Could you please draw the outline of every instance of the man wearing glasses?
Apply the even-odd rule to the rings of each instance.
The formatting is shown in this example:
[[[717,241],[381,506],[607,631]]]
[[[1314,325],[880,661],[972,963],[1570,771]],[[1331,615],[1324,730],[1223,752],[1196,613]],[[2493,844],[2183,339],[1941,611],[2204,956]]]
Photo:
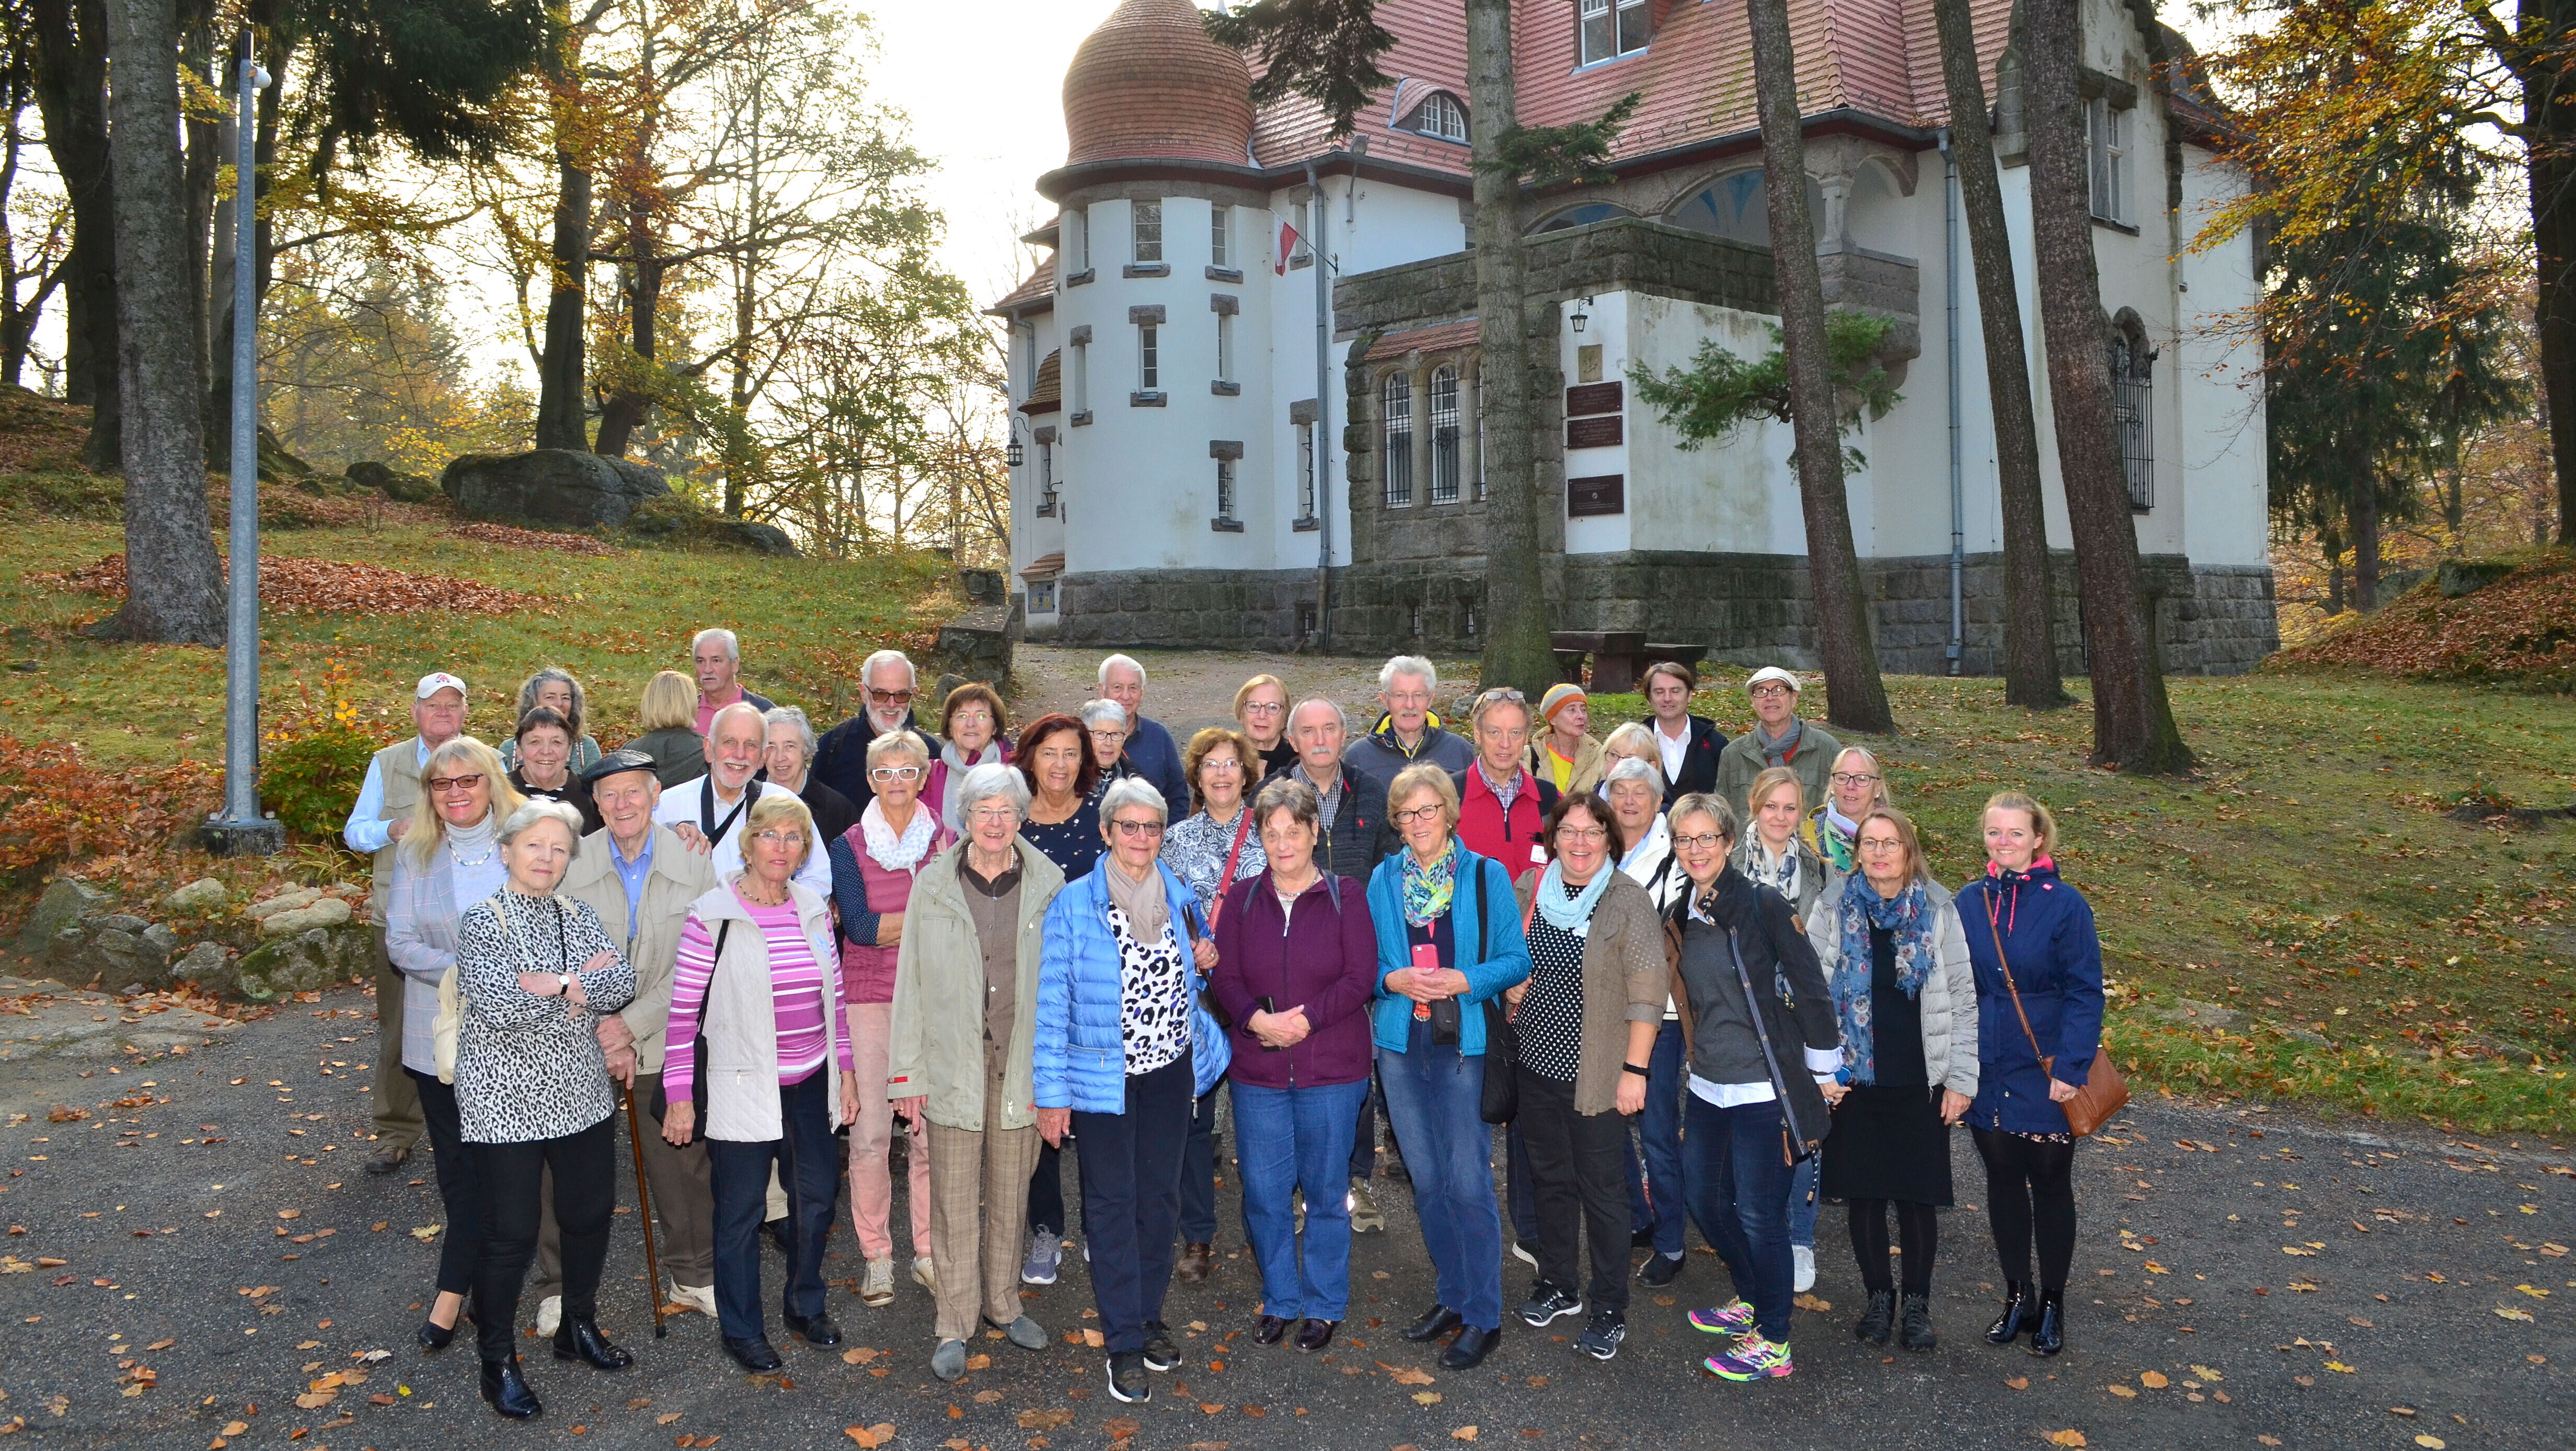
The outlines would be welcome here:
[[[879,734],[909,729],[922,737],[935,757],[941,745],[938,737],[917,724],[912,709],[917,693],[917,671],[906,655],[889,648],[871,654],[862,665],[863,706],[858,713],[823,734],[816,747],[808,776],[844,796],[856,812],[863,813],[873,796],[866,765],[868,746]]]
[[[1751,729],[1728,744],[1721,753],[1715,790],[1747,820],[1752,819],[1747,799],[1753,779],[1768,766],[1786,766],[1798,774],[1809,806],[1828,799],[1831,767],[1843,748],[1830,734],[1796,714],[1799,685],[1794,675],[1778,667],[1764,667],[1748,677],[1747,690],[1756,719]]]
[[[762,768],[768,729],[763,712],[746,702],[737,702],[718,711],[706,741],[707,774],[664,791],[653,810],[653,820],[668,826],[693,851],[708,853],[717,881],[722,882],[743,870],[743,824],[764,788],[774,790],[755,778]],[[832,899],[832,880],[828,859],[822,851],[809,851],[793,876],[827,902]]]

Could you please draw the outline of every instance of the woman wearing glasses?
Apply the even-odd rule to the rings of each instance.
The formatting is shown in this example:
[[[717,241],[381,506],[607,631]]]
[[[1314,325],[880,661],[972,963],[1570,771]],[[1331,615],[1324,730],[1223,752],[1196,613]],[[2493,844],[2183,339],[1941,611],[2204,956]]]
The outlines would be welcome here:
[[[1258,756],[1254,779],[1254,785],[1297,764],[1298,750],[1285,734],[1289,702],[1286,686],[1278,677],[1265,673],[1250,678],[1237,690],[1232,711],[1245,737],[1251,741]]]
[[[849,830],[858,820],[859,811],[849,798],[821,780],[811,769],[817,746],[816,735],[804,710],[794,706],[776,706],[764,713],[765,739],[762,759],[769,785],[798,795],[815,819],[817,834],[827,843]]]
[[[873,796],[854,827],[828,843],[835,900],[840,910],[842,976],[849,1003],[849,1033],[859,1085],[858,1111],[849,1139],[852,1214],[866,1266],[860,1292],[863,1303],[878,1308],[893,1301],[892,1185],[888,1159],[894,1115],[887,1094],[887,1067],[897,960],[911,894],[926,864],[956,838],[919,796],[929,769],[929,751],[919,736],[906,730],[879,734],[867,746],[867,777]],[[913,1279],[937,1293],[930,1227],[931,1175],[924,1128],[917,1119],[909,1123],[908,1166]]]
[[[465,1150],[456,1088],[440,1078],[432,1043],[441,983],[457,966],[458,930],[464,911],[489,897],[506,879],[496,834],[500,824],[522,804],[494,752],[472,736],[457,736],[432,749],[422,767],[422,791],[410,825],[394,853],[387,893],[386,953],[404,979],[401,1057],[404,1071],[417,1087],[449,1227],[441,1251],[434,1304],[415,1338],[427,1350],[451,1345],[482,1247],[481,1190],[474,1157]]]
[[[1894,806],[1879,758],[1863,747],[1846,747],[1838,752],[1829,777],[1829,794],[1811,811],[1801,831],[1801,843],[1816,852],[1830,876],[1829,886],[1839,887],[1841,879],[1857,869],[1856,839],[1860,822],[1871,809]]]
[[[1040,1135],[1059,1145],[1069,1128],[1079,1134],[1084,1226],[1112,1396],[1128,1404],[1151,1399],[1148,1371],[1169,1371],[1181,1361],[1162,1319],[1180,1205],[1181,1164],[1194,1102],[1225,1071],[1229,1045],[1198,1003],[1202,978],[1217,960],[1188,885],[1157,860],[1168,816],[1163,799],[1148,781],[1132,777],[1111,783],[1100,799],[1107,856],[1094,871],[1060,891],[1045,917],[1034,1046],[1034,1097]]]
[[[1051,713],[1027,724],[1020,738],[1014,764],[1031,792],[1019,835],[1053,864],[1068,883],[1092,873],[1104,849],[1099,803],[1093,789],[1097,768],[1082,722],[1069,714]],[[1027,1210],[1029,1238],[1020,1276],[1025,1284],[1055,1284],[1068,1222],[1058,1143],[1042,1142],[1029,1187]]]
[[[1437,1272],[1437,1302],[1401,1333],[1421,1343],[1455,1334],[1442,1359],[1453,1371],[1473,1368],[1489,1355],[1501,1329],[1501,1230],[1492,1174],[1493,1133],[1480,1112],[1485,1072],[1510,1072],[1512,1064],[1486,1062],[1486,1002],[1530,976],[1531,962],[1505,866],[1468,849],[1456,835],[1460,804],[1453,778],[1436,764],[1418,763],[1398,773],[1389,787],[1390,815],[1405,848],[1378,865],[1367,889],[1378,955],[1373,1037],[1389,1119],[1404,1148],[1425,1246]]]
[[[1104,698],[1085,702],[1080,709],[1080,716],[1090,747],[1095,770],[1095,793],[1110,782],[1140,774],[1124,753],[1131,731],[1126,711],[1118,702]]]
[[[988,685],[970,682],[951,691],[943,704],[939,737],[945,742],[932,766],[921,797],[954,833],[963,833],[962,804],[955,793],[965,778],[977,766],[1010,762],[1012,749],[1005,735],[1008,715],[999,695]]]

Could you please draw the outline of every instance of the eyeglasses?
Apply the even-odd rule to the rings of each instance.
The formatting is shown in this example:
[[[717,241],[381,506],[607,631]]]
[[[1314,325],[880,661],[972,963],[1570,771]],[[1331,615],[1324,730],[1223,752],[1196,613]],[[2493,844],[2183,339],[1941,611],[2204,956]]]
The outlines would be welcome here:
[[[961,725],[975,725],[990,727],[995,723],[991,713],[982,709],[968,710],[962,709],[952,714],[949,722],[951,729]]]
[[[1527,697],[1518,690],[1506,687],[1499,687],[1482,692],[1477,698],[1477,705],[1481,705],[1498,702],[1508,702],[1526,704]]]
[[[919,778],[923,773],[922,768],[917,766],[891,766],[871,769],[868,773],[870,780],[877,782],[909,781]]]
[[[1122,730],[1092,729],[1088,733],[1094,741],[1105,743],[1122,741],[1127,738],[1128,732]]]
[[[458,790],[471,790],[486,780],[483,772],[447,777],[432,777],[425,781],[426,788],[433,793],[440,794]]]
[[[1607,840],[1607,829],[1599,826],[1586,827],[1560,826],[1556,838],[1561,842],[1596,844]]]
[[[1201,763],[1200,770],[1201,774],[1224,772],[1240,773],[1243,769],[1242,763],[1230,754],[1222,757],[1212,756]]]
[[[1397,810],[1392,813],[1392,819],[1399,827],[1441,816],[1445,814],[1445,807],[1436,804],[1430,806]]]
[[[1243,706],[1244,715],[1273,715],[1281,713],[1285,708],[1284,703],[1261,701],[1250,701]]]
[[[798,830],[774,828],[754,834],[754,840],[771,847],[794,847],[804,845],[807,839],[804,833]]]
[[[972,821],[989,824],[1007,823],[1017,821],[1019,814],[1016,809],[1008,807],[979,807],[968,810],[965,815]]]
[[[1748,693],[1753,698],[1773,698],[1790,695],[1796,693],[1789,687],[1776,683],[1767,683],[1751,688]]]
[[[1855,787],[1878,782],[1883,778],[1877,774],[1834,772],[1830,778],[1833,784],[1840,787]]]
[[[1163,822],[1148,820],[1113,820],[1112,825],[1121,836],[1131,838],[1151,837],[1161,834],[1165,828]]]
[[[1897,852],[1905,849],[1901,840],[1889,839],[1864,838],[1856,842],[1857,850],[1866,853],[1878,853]]]
[[[1702,850],[1713,849],[1725,843],[1728,838],[1715,834],[1698,834],[1694,835],[1678,835],[1673,838],[1674,848],[1682,850]]]
[[[866,693],[871,702],[881,706],[907,705],[916,698],[916,692],[910,689],[899,691],[884,691],[871,688]]]

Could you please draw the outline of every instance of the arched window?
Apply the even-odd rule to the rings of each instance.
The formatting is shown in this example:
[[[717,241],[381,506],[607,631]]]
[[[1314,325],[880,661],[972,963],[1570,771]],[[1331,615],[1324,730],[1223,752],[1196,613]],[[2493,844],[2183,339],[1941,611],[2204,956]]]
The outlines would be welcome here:
[[[1431,449],[1429,501],[1434,504],[1455,503],[1460,499],[1460,439],[1459,376],[1456,367],[1445,364],[1435,369],[1430,380],[1429,421]]]
[[[2125,310],[2111,330],[2109,364],[2115,429],[2127,487],[2134,512],[2151,511],[2154,501],[2152,444],[2150,431],[2152,366],[2159,352],[2148,344],[2136,315]]]
[[[1532,236],[1611,219],[1633,216],[1633,212],[1616,204],[1595,202],[1580,205],[1548,217],[1532,229]]]
[[[1408,374],[1397,372],[1386,376],[1382,385],[1382,400],[1385,465],[1384,474],[1385,500],[1388,507],[1409,507],[1412,501],[1413,459],[1412,455],[1413,423],[1412,382]]]
[[[1448,92],[1436,91],[1426,97],[1398,123],[1399,129],[1412,131],[1422,135],[1464,144],[1469,140],[1465,107]]]

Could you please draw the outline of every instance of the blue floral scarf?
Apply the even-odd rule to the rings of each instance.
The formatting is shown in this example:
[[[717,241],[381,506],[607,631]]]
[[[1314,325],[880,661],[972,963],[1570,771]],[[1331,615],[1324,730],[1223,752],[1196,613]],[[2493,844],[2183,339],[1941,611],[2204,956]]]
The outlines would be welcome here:
[[[1444,852],[1429,867],[1424,867],[1410,850],[1403,850],[1402,905],[1407,922],[1415,926],[1427,925],[1448,910],[1454,897],[1456,872],[1461,853],[1460,843],[1453,837]]]
[[[1871,927],[1892,932],[1898,985],[1908,998],[1917,997],[1934,964],[1933,917],[1925,887],[1917,880],[1894,899],[1883,898],[1861,872],[1846,878],[1839,905],[1840,948],[1830,990],[1838,1012],[1846,1060],[1855,1083],[1874,1083],[1873,992],[1874,965],[1869,931]]]

